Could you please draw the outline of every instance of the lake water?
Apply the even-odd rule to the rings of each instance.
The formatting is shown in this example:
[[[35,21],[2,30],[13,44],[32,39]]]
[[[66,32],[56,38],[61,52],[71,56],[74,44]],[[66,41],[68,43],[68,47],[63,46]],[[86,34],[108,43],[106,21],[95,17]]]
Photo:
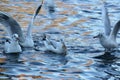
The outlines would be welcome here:
[[[68,53],[66,56],[59,55],[51,53],[41,52],[43,51],[31,50],[24,51],[20,54],[13,54],[3,55],[3,44],[4,36],[6,35],[4,27],[1,24],[0,33],[0,80],[120,80],[120,51],[116,51],[109,53],[104,54],[104,49],[100,44],[98,40],[99,39],[93,39],[93,36],[97,35],[99,32],[104,30],[103,25],[103,23],[101,19],[101,10],[102,2],[99,0],[55,0],[55,19],[53,20],[49,18],[49,16],[46,11],[44,4],[41,11],[39,13],[34,22],[33,33],[33,37],[36,42],[37,46],[41,47],[42,42],[41,44],[40,38],[42,33],[47,33],[47,34],[52,36],[53,39],[58,39],[63,38],[67,47]],[[42,0],[0,0],[0,11],[4,11],[7,12],[18,21],[22,28],[25,34],[28,25],[36,8],[40,5],[41,1]],[[119,20],[120,16],[120,7],[119,0],[106,0],[109,13],[109,16],[111,21],[111,25],[114,26],[117,21]],[[120,34],[118,34],[117,38],[117,42],[120,43]]]

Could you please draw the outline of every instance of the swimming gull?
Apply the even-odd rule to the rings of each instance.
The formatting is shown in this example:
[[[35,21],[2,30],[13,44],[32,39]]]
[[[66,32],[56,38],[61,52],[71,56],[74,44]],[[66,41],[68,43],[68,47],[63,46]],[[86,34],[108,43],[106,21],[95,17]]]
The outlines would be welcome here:
[[[48,51],[58,54],[66,55],[67,51],[66,45],[65,44],[63,40],[64,39],[57,40],[59,41],[51,40],[50,39],[50,35],[49,37],[45,34],[44,33],[44,38],[43,39],[45,47],[45,51]]]

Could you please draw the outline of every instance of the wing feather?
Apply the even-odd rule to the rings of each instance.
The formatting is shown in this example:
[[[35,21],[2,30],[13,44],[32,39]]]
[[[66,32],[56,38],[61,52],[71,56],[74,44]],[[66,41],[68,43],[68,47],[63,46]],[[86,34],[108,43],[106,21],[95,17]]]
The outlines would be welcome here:
[[[3,24],[6,29],[7,32],[10,37],[12,37],[13,34],[18,34],[19,36],[20,41],[23,42],[24,40],[23,33],[20,26],[17,21],[7,14],[8,13],[2,12],[0,10],[0,23]]]
[[[111,32],[111,28],[110,21],[108,14],[108,11],[106,7],[106,3],[104,2],[103,1],[102,12],[102,19],[104,24],[105,32],[106,35],[109,36]]]

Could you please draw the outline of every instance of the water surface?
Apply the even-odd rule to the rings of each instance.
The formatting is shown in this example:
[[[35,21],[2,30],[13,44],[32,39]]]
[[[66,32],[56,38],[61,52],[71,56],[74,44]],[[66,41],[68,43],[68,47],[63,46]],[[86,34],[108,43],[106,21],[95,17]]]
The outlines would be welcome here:
[[[34,41],[36,41],[37,46],[39,45],[41,46],[40,40],[41,34],[45,32],[50,35],[51,35],[53,39],[65,38],[64,39],[68,50],[68,54],[65,56],[57,55],[52,53],[48,53],[40,51],[32,50],[22,52],[24,53],[18,54],[13,54],[3,55],[3,46],[4,36],[6,35],[4,27],[1,24],[0,33],[0,80],[54,80],[119,80],[120,78],[120,51],[116,51],[111,53],[112,54],[108,53],[104,54],[104,50],[97,39],[93,39],[93,36],[97,34],[98,32],[103,31],[103,23],[101,20],[101,5],[102,5],[100,0],[55,0],[55,8],[56,6],[55,19],[53,20],[49,19],[49,16],[44,7],[46,6],[43,6],[41,11],[37,17],[34,23],[33,32]],[[4,11],[7,12],[17,20],[21,26],[25,34],[28,25],[37,6],[40,5],[40,0],[1,0],[0,3],[0,11]],[[112,26],[119,20],[120,10],[119,5],[120,7],[119,0],[111,1],[112,0],[107,0],[107,5]],[[120,38],[119,40],[120,35],[118,33],[117,40],[119,44],[120,40]]]

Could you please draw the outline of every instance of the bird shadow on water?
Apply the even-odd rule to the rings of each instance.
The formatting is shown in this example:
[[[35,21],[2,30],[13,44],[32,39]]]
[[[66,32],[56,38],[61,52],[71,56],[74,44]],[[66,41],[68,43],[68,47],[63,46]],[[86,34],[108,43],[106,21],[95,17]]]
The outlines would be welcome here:
[[[106,52],[102,55],[94,57],[96,64],[94,64],[94,68],[98,71],[104,72],[102,73],[105,75],[106,75],[103,80],[107,80],[111,78],[111,77],[115,79],[113,80],[119,80],[119,75],[120,77],[119,71],[120,73],[119,69],[119,65],[116,63],[119,62],[120,59],[119,56],[114,55],[120,52],[119,51],[115,51],[113,52]]]
[[[99,59],[101,63],[108,64],[114,63],[114,62],[119,58],[112,54],[117,52],[106,52],[102,55],[94,57],[95,59]]]
[[[95,58],[107,60],[111,60],[117,58],[109,52],[105,52],[103,55],[97,56]]]
[[[113,64],[117,64],[116,63],[120,58],[119,58],[112,54],[114,53],[115,55],[116,52],[110,52],[112,53],[108,52],[106,52],[102,55],[94,57],[96,64],[93,66],[95,66],[97,70],[101,70],[102,69],[104,71],[103,69],[107,70],[105,69],[111,69]],[[119,52],[117,52],[117,53],[118,53]]]
[[[7,54],[6,53],[4,54],[6,57],[6,64],[13,63],[19,63],[19,59],[20,53]]]

